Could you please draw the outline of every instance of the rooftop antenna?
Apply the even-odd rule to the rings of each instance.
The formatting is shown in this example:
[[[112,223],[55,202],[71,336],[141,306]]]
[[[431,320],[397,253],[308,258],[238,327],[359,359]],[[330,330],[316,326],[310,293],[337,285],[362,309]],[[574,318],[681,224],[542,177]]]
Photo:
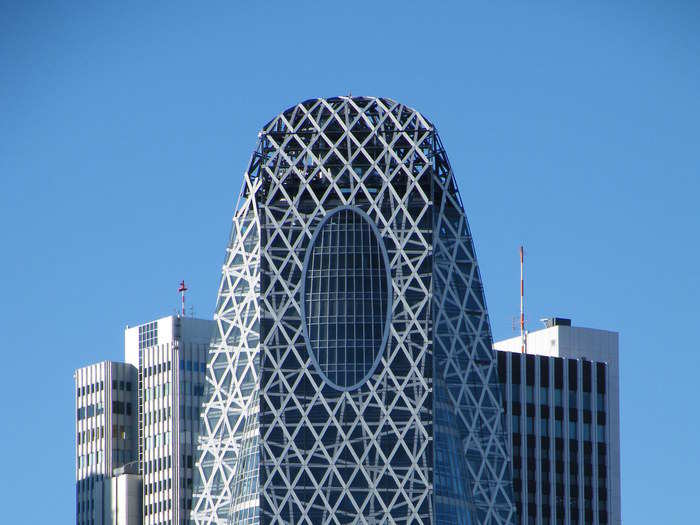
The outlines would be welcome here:
[[[185,280],[182,280],[179,287],[178,292],[181,293],[181,317],[185,317],[185,293],[188,289],[185,284]]]
[[[527,342],[525,329],[524,312],[524,248],[521,244],[520,249],[520,318],[520,323],[521,345],[521,353],[526,355],[527,351]]]

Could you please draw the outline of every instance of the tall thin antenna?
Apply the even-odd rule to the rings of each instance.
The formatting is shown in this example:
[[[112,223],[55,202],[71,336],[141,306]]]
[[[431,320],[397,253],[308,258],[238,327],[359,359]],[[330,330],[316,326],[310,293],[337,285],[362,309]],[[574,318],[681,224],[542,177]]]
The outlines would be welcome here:
[[[520,321],[521,345],[521,353],[526,354],[527,352],[527,343],[525,330],[524,303],[524,248],[521,244],[520,249]]]
[[[185,293],[188,289],[185,284],[185,280],[181,281],[180,286],[178,290],[181,294],[181,317],[185,317]]]

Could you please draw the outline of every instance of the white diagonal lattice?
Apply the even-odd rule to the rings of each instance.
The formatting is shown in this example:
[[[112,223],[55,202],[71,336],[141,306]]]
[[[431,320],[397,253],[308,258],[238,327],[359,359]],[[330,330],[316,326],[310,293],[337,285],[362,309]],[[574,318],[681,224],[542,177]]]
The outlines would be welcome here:
[[[508,455],[501,422],[502,410],[487,314],[471,237],[450,167],[433,126],[416,111],[385,98],[341,97],[309,100],[282,113],[263,128],[257,150],[248,169],[225,264],[217,309],[220,337],[212,346],[209,367],[209,399],[203,410],[204,427],[194,519],[198,523],[513,523]],[[389,340],[378,368],[361,387],[351,391],[333,389],[314,368],[303,334],[300,291],[303,263],[313,232],[326,214],[342,205],[362,211],[377,227],[388,254],[393,292]]]

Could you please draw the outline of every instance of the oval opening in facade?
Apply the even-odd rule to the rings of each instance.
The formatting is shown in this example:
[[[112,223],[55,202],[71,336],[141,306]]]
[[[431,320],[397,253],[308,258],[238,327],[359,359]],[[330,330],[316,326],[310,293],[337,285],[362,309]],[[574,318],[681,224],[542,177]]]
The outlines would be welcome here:
[[[329,385],[338,390],[347,391],[356,389],[363,385],[376,370],[388,340],[391,321],[392,297],[391,276],[388,255],[377,227],[365,212],[357,208],[345,206],[335,209],[325,216],[316,229],[307,250],[302,271],[301,300],[304,338],[313,363],[318,372]]]

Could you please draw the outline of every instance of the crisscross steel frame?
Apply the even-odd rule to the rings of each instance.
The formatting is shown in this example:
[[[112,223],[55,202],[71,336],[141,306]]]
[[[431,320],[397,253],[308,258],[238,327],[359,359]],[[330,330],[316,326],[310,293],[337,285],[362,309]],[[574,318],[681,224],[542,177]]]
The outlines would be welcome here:
[[[218,333],[210,348],[207,399],[202,411],[203,424],[193,520],[198,523],[262,523],[446,523],[514,524],[510,463],[503,423],[503,412],[487,311],[471,234],[449,162],[433,125],[415,110],[389,99],[369,97],[338,97],[308,100],[287,110],[265,125],[245,176],[222,272],[216,314]],[[378,228],[389,255],[393,293],[391,331],[379,366],[359,389],[340,392],[328,386],[313,365],[303,338],[300,289],[303,261],[312,235],[325,215],[341,205],[362,209]],[[446,430],[434,416],[447,412],[452,422],[449,432],[457,464],[450,470],[435,461],[435,434]],[[467,492],[454,497],[457,485]],[[434,389],[441,389],[439,409]]]

